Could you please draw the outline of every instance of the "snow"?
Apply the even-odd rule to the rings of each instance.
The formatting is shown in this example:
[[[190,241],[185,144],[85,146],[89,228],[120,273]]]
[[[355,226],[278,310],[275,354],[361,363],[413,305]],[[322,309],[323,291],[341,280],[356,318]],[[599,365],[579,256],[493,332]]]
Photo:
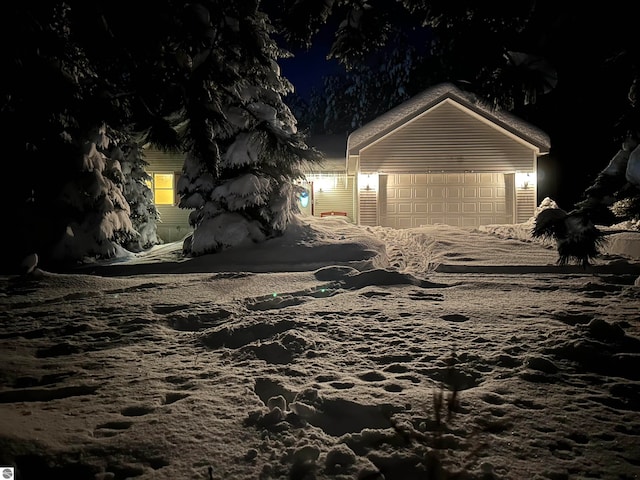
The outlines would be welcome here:
[[[338,217],[315,219],[296,217],[282,237],[195,258],[181,257],[181,242],[156,246],[145,253],[132,254],[63,274],[36,270],[29,275],[0,277],[0,306],[3,316],[0,400],[0,465],[17,465],[21,478],[146,479],[473,479],[636,479],[640,474],[640,284],[640,257],[624,252],[604,254],[592,267],[557,266],[555,249],[528,237],[529,224],[463,229],[441,225],[402,230],[352,225]]]

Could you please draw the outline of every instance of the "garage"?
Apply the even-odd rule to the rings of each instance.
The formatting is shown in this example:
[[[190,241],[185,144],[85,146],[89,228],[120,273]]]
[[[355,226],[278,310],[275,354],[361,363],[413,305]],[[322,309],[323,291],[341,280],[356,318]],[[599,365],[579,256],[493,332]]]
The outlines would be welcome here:
[[[480,225],[513,223],[513,175],[499,173],[431,173],[427,174],[392,174],[380,176],[378,204],[381,225],[396,228],[409,228],[440,223],[459,227],[476,227]]]
[[[429,89],[378,117],[349,135],[347,145],[347,174],[357,176],[356,218],[358,223],[365,225],[381,225],[396,228],[414,228],[422,225],[441,224],[470,228],[488,224],[507,224],[524,222],[533,215],[537,204],[536,170],[539,156],[548,154],[550,146],[548,136],[530,124],[505,112],[490,108],[471,93],[465,92],[450,84],[440,84]],[[368,179],[378,179],[374,196]]]

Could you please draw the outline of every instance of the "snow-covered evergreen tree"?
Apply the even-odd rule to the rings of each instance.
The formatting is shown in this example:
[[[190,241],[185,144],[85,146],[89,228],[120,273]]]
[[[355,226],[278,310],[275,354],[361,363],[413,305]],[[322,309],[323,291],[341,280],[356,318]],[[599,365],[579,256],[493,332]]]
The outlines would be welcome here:
[[[365,62],[354,65],[340,74],[334,74],[323,77],[323,88],[312,90],[308,101],[302,102],[295,98],[289,100],[301,125],[309,128],[312,133],[346,133],[354,130],[406,100],[415,92],[415,83],[413,78],[416,65],[420,63],[421,56],[417,50],[408,44],[406,36],[400,32],[393,36],[393,42],[381,55],[373,55]]]
[[[303,167],[305,162],[319,159],[317,153],[305,145],[303,135],[297,131],[295,119],[282,99],[293,87],[280,74],[276,60],[287,53],[279,49],[271,37],[273,30],[266,15],[258,10],[258,2],[243,2],[232,4],[208,1],[189,5],[185,17],[186,41],[178,43],[176,57],[182,68],[185,86],[186,156],[182,175],[178,183],[181,207],[193,209],[189,219],[195,233],[185,241],[184,250],[188,255],[199,255],[263,240],[283,233],[293,216],[298,210],[296,199],[301,190],[296,181],[304,178]]]
[[[108,258],[117,254],[117,246],[127,243],[135,237],[136,233],[129,217],[130,209],[123,193],[124,177],[119,161],[106,155],[110,143],[104,125],[91,131],[79,147],[81,152],[77,161],[78,174],[64,185],[61,194],[61,201],[68,214],[68,222],[62,237],[54,247],[52,257],[56,261],[83,260],[87,258]]]
[[[130,218],[136,234],[135,238],[123,245],[127,249],[134,252],[141,251],[163,242],[157,235],[157,223],[160,219],[160,215],[153,201],[153,194],[147,183],[152,179],[145,169],[148,164],[145,160],[142,149],[136,142],[130,141],[121,148],[116,146],[110,153],[111,158],[120,162],[121,167],[124,178],[123,189],[124,196],[130,208]]]
[[[415,49],[407,46],[405,42],[397,41],[394,48],[371,64],[356,68],[347,74],[347,82],[348,86],[344,92],[348,104],[352,106],[350,124],[351,131],[356,129],[409,98],[410,82],[415,60]]]
[[[20,27],[15,30],[19,36],[3,43],[3,57],[15,68],[3,96],[6,102],[1,110],[6,146],[12,160],[9,177],[19,185],[26,187],[11,210],[10,223],[18,233],[17,248],[20,254],[37,253],[43,264],[115,255],[118,242],[126,242],[134,233],[129,218],[129,207],[122,193],[124,179],[119,163],[106,155],[109,141],[104,118],[112,114],[114,119],[122,109],[122,104],[110,93],[108,82],[102,82],[96,65],[87,54],[86,45],[76,37],[72,8],[68,2],[53,2],[49,4],[34,3],[11,7],[10,18]]]

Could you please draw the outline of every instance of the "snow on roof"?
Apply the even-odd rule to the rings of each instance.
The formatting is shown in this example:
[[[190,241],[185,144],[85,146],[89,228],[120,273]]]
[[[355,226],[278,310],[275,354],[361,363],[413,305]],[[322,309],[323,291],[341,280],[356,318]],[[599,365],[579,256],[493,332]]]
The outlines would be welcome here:
[[[547,153],[550,147],[550,141],[547,134],[525,121],[505,111],[495,110],[484,104],[475,95],[464,91],[450,83],[442,83],[428,89],[397,106],[351,133],[348,139],[347,150],[349,154],[357,154],[360,149],[393,130],[447,98],[452,99],[495,123],[508,131],[539,148],[542,153]]]

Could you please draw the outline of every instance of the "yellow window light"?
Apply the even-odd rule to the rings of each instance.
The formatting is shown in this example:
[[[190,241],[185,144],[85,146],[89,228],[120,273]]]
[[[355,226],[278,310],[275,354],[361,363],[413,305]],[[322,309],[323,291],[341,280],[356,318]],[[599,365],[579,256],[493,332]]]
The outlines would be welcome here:
[[[153,185],[154,203],[157,205],[175,205],[174,173],[153,173]]]
[[[154,184],[156,189],[173,189],[174,179],[174,175],[170,173],[167,174],[163,173],[155,173],[154,176]]]
[[[160,190],[156,189],[154,195],[155,204],[162,205],[174,205],[174,198],[173,190]]]

